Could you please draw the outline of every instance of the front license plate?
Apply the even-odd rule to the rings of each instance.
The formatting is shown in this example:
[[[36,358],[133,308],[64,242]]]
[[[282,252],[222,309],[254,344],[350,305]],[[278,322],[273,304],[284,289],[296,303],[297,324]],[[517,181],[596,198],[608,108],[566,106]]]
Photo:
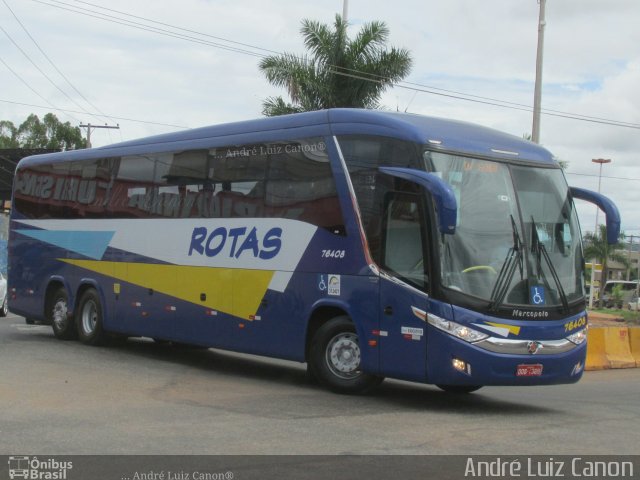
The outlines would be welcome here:
[[[543,366],[542,364],[523,364],[518,366],[516,372],[516,376],[521,377],[542,376]]]

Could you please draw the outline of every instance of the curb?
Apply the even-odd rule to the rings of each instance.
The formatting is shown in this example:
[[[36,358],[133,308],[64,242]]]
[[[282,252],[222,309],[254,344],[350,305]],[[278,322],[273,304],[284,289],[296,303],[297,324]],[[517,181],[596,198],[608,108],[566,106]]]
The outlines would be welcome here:
[[[626,368],[634,368],[640,365],[640,327],[593,327],[588,330],[586,370],[596,370]]]

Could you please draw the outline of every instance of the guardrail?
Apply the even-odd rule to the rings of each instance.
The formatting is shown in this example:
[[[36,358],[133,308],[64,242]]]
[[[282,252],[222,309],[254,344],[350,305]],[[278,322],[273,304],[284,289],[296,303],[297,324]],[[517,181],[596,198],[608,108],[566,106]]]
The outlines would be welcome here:
[[[591,327],[588,331],[586,370],[597,370],[623,368],[631,368],[640,367],[640,327]]]

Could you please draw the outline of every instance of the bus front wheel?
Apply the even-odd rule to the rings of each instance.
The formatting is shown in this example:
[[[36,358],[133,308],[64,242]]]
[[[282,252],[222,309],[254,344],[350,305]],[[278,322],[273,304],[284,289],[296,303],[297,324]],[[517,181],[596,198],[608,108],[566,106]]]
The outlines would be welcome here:
[[[315,334],[312,341],[309,358],[309,368],[316,379],[324,386],[337,393],[349,393],[354,394],[363,393],[381,383],[383,378],[365,373],[361,370],[361,355],[358,337],[353,324],[347,316],[340,316],[332,319],[321,326]]]
[[[90,345],[99,345],[104,342],[106,335],[103,330],[103,312],[100,298],[97,291],[92,288],[87,290],[82,294],[76,313],[76,317],[75,321],[77,326],[78,336],[81,342]]]
[[[47,323],[51,323],[54,334],[58,339],[65,340],[71,340],[77,338],[77,333],[73,317],[68,314],[68,296],[66,291],[63,287],[59,287],[49,299],[46,316]]]

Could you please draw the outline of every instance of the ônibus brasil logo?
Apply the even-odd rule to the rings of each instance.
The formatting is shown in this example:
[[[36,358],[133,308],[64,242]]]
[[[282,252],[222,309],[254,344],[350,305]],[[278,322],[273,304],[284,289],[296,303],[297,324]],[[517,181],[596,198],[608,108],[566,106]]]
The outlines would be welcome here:
[[[68,470],[72,470],[73,466],[71,461],[62,461],[51,458],[39,459],[35,456],[31,457],[27,456],[9,456],[8,465],[10,479],[47,480],[66,480]]]

